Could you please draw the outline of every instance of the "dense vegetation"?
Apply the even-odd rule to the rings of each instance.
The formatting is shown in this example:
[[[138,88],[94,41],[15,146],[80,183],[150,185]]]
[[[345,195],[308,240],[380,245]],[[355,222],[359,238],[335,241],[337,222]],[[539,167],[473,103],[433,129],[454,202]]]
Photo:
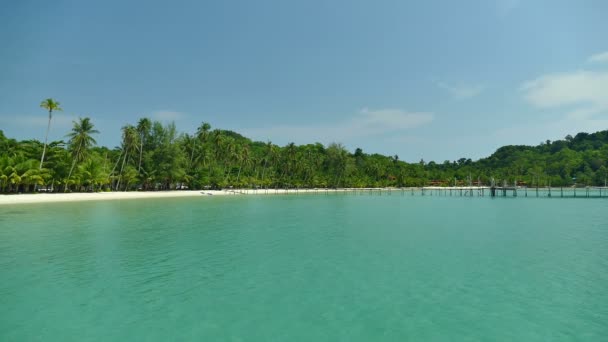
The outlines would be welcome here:
[[[282,147],[271,143],[253,141],[229,130],[213,129],[206,123],[202,123],[194,135],[178,132],[174,124],[165,125],[143,118],[133,125],[127,125],[122,128],[122,141],[120,146],[112,149],[96,146],[95,136],[99,133],[89,118],[80,118],[66,135],[67,141],[40,142],[36,140],[17,141],[6,137],[0,129],[0,192],[58,191],[143,190],[263,187],[401,187],[405,186],[490,184],[493,180],[497,183],[524,184],[531,186],[570,186],[605,185],[608,177],[608,130],[591,134],[583,133],[557,141],[547,141],[537,146],[503,146],[489,157],[475,161],[463,158],[456,161],[407,163],[400,161],[398,157],[364,153],[359,147],[352,154],[340,144],[323,145],[319,143],[298,146],[292,143]],[[61,110],[58,103],[49,98],[40,105],[49,112],[49,128],[52,121],[52,111]]]

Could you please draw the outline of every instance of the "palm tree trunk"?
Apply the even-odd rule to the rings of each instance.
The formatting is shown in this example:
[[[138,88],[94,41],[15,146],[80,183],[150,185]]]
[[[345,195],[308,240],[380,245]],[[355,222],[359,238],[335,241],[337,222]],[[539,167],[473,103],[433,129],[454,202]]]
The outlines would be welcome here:
[[[48,135],[50,128],[52,114],[52,110],[49,111],[49,116],[46,133],[45,135],[45,139],[43,147],[43,152],[41,158],[39,169],[42,169],[44,158],[46,150],[47,143],[48,139]]]
[[[264,163],[264,167],[262,173],[262,182],[264,181],[265,171],[266,171],[267,159],[265,159]]]
[[[237,185],[240,177],[240,176],[242,165],[242,163],[239,167],[238,173],[237,176],[237,181],[236,179]]]
[[[125,162],[128,154],[128,151],[125,151],[125,153],[121,167],[120,173],[119,176],[116,187],[116,191],[118,191],[122,175],[124,167]]]
[[[110,180],[110,177],[113,175],[122,156],[123,151],[121,151],[117,160],[115,164],[115,165],[110,173],[109,172],[108,180]],[[112,188],[112,184],[110,184],[110,188]],[[111,181],[110,183],[112,183]]]
[[[49,110],[49,116],[45,138],[43,148],[43,150],[40,162],[39,170],[43,169],[42,168],[46,150],[48,138],[48,134],[50,130],[50,127],[52,115],[52,110]],[[38,190],[37,189],[37,183],[34,187],[34,191]]]
[[[224,164],[224,171],[223,169],[224,177],[224,181],[226,181],[227,180],[229,175],[228,170],[228,160],[226,160],[226,162]]]
[[[140,136],[140,152],[138,166],[138,173],[142,172],[141,171],[141,166],[143,150],[143,134],[141,138]]]
[[[67,192],[68,184],[67,185],[67,181],[68,183],[70,178],[76,163],[77,157],[79,153],[80,149],[82,145],[82,142],[81,142],[76,152],[76,156],[74,158],[73,163],[70,170],[66,183],[66,185],[64,189],[64,192]]]
[[[194,144],[192,148],[190,159],[190,167],[192,170],[192,166],[194,153],[196,146],[196,139],[194,139]]]
[[[71,175],[76,163],[76,159],[74,159],[72,164],[67,180],[66,178],[66,183],[64,188],[64,192],[68,192],[67,191],[69,185],[68,183],[71,176]]]

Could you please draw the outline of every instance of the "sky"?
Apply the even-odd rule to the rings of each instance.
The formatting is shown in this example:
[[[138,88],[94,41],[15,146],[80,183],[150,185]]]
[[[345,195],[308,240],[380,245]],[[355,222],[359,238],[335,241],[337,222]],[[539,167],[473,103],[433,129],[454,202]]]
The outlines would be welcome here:
[[[77,117],[90,117],[100,133],[96,137],[98,144],[113,147],[120,144],[120,128],[145,116],[166,123],[175,122],[179,131],[193,133],[204,120],[214,128],[231,129],[252,139],[284,145],[288,143],[340,142],[352,151],[359,146],[364,152],[397,155],[406,162],[455,160],[463,157],[476,159],[490,155],[500,146],[512,144],[537,144],[546,140],[562,139],[567,135],[608,129],[608,1],[598,0],[575,0],[365,1],[351,0],[161,1],[73,0],[41,1],[0,1],[0,128],[9,138],[43,140],[48,116],[38,104],[48,97],[58,100],[64,111],[54,114],[49,140],[63,139]]]

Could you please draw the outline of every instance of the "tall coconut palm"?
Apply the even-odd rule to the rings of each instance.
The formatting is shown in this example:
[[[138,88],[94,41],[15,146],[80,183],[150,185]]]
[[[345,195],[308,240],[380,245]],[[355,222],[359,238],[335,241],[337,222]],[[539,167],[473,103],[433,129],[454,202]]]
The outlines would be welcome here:
[[[129,153],[136,151],[138,143],[139,136],[136,128],[130,124],[126,126],[122,127],[123,134],[123,138],[122,147],[124,153],[123,155],[123,159],[118,180],[116,186],[116,190],[118,191],[123,173],[124,168],[126,163],[128,163]]]
[[[136,129],[139,134],[140,145],[139,152],[138,172],[141,172],[141,164],[142,160],[144,143],[149,133],[152,126],[152,122],[147,118],[144,118],[140,119],[137,125]]]
[[[195,135],[194,145],[191,152],[190,161],[190,165],[192,165],[195,151],[196,147],[196,141],[197,139],[201,141],[204,144],[209,134],[209,129],[210,131],[211,126],[209,123],[203,122],[202,123],[197,129],[196,136]]]
[[[264,182],[264,178],[268,161],[271,157],[272,149],[273,144],[269,140],[265,146],[266,150],[265,153],[262,158],[263,162],[263,169],[261,179],[262,183]]]
[[[248,167],[251,165],[251,160],[249,152],[249,147],[248,145],[244,145],[240,151],[237,156],[238,161],[240,162],[236,181],[238,185],[238,183],[240,178],[241,170],[243,166]]]
[[[215,150],[215,153],[216,163],[219,163],[221,154],[221,148],[224,141],[224,138],[221,130],[215,130],[214,133],[213,138],[213,142]]]
[[[40,107],[48,110],[49,115],[48,116],[48,122],[45,137],[43,150],[41,158],[40,163],[39,169],[42,169],[45,154],[47,145],[48,135],[50,128],[52,116],[52,111],[62,111],[62,108],[60,108],[60,103],[56,101],[51,98],[49,98],[41,102]]]
[[[283,181],[284,177],[289,177],[289,179],[293,178],[293,172],[295,168],[297,148],[296,149],[295,143],[291,142],[285,147],[283,151],[284,155],[283,158],[283,172],[279,177],[279,181]]]
[[[231,172],[232,162],[236,160],[238,155],[237,149],[237,145],[235,139],[231,137],[227,137],[225,141],[223,148],[224,149],[223,153],[224,159],[224,170],[225,180],[227,180]]]
[[[89,117],[84,118],[81,118],[77,121],[73,121],[73,125],[72,132],[66,136],[70,138],[68,142],[72,151],[72,156],[73,162],[68,175],[68,180],[70,179],[76,163],[84,160],[88,153],[88,149],[92,146],[96,144],[96,140],[90,135],[100,133],[95,128]],[[67,191],[67,184],[64,190]]]

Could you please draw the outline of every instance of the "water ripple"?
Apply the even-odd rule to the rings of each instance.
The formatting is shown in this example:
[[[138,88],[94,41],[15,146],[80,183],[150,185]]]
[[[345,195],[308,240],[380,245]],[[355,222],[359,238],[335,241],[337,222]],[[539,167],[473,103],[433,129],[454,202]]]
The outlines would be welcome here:
[[[600,340],[608,334],[608,229],[605,202],[576,200],[540,201],[522,198],[512,201],[472,200],[438,197],[319,195],[183,199],[87,203],[34,206],[30,210],[0,209],[0,340],[129,340],[366,341],[425,340]]]

